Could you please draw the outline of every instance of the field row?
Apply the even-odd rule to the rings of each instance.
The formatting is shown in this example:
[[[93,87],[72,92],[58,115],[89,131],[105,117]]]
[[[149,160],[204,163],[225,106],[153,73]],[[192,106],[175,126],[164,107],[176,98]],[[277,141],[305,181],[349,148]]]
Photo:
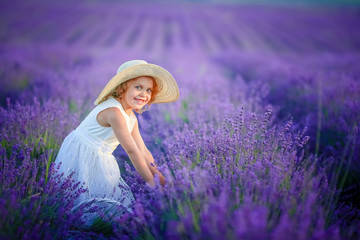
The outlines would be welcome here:
[[[68,45],[113,48],[119,46],[147,51],[165,51],[171,49],[185,49],[190,50],[201,49],[208,53],[230,50],[269,52],[287,52],[348,51],[360,50],[360,34],[355,26],[360,24],[360,20],[356,11],[349,9],[318,9],[302,8],[298,9],[281,7],[276,8],[241,6],[193,5],[152,5],[144,6],[109,3],[97,6],[82,4],[75,6],[64,4],[25,3],[12,6],[2,6],[1,21],[0,43],[15,43],[36,42],[40,44],[51,43],[64,43]]]

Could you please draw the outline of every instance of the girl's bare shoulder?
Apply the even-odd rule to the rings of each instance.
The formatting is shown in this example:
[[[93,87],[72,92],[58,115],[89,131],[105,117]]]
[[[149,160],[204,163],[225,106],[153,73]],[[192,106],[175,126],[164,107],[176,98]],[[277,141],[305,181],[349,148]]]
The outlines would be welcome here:
[[[123,117],[119,109],[115,107],[111,107],[106,109],[105,109],[98,113],[97,118],[98,123],[102,126],[106,127],[110,127],[113,122],[124,122],[126,125],[125,121],[124,116]]]

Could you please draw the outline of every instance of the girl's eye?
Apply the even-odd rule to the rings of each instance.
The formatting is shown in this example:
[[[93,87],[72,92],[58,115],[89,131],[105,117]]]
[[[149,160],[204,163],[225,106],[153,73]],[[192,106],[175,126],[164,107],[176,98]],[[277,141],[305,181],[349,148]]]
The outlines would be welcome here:
[[[139,86],[135,86],[136,89],[139,90],[142,88]]]
[[[151,89],[147,89],[147,92],[151,93],[153,91]]]

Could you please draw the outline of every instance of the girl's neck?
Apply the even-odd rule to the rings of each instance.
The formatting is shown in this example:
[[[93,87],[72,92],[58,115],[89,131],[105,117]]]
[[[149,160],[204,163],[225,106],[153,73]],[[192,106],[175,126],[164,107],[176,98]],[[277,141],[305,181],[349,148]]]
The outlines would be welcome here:
[[[127,115],[131,117],[132,115],[133,107],[132,109],[129,105],[128,107],[127,105],[123,100],[116,98],[115,98],[122,106],[122,107]]]

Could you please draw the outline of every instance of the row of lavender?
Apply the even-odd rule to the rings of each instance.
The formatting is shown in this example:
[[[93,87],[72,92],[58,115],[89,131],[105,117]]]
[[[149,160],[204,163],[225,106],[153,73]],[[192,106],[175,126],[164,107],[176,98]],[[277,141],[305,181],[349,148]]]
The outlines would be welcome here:
[[[359,56],[349,50],[358,50],[359,32],[346,24],[360,22],[354,10],[271,9],[256,7],[185,6],[87,4],[75,5],[36,3],[3,6],[1,42],[2,81],[6,87],[1,90],[1,189],[0,194],[2,238],[62,238],[66,235],[75,238],[169,239],[212,239],[223,238],[276,239],[285,237],[322,239],[357,238],[359,211],[346,201],[339,202],[342,193],[334,188],[335,184],[343,185],[350,165],[357,174],[355,158],[359,145],[358,128]],[[115,219],[109,224],[100,221],[89,230],[73,231],[79,216],[66,213],[72,206],[72,198],[83,189],[70,180],[62,185],[48,178],[52,163],[63,139],[79,122],[91,108],[93,99],[113,73],[119,63],[132,58],[143,58],[168,68],[178,81],[182,99],[175,103],[152,107],[151,111],[139,116],[140,125],[143,136],[167,179],[166,188],[149,191],[140,178],[129,165],[125,154],[120,148],[115,151],[123,174],[136,196],[135,212]],[[310,154],[320,155],[329,144],[333,146],[332,152],[320,158]],[[339,151],[328,139],[336,139],[345,151]],[[330,131],[334,132],[332,137],[323,136]],[[304,126],[308,126],[308,133],[302,131]],[[295,116],[291,122],[289,115]]]
[[[0,35],[2,43],[13,43],[24,44],[33,42],[42,43],[49,43],[60,42],[72,46],[93,48],[94,46],[115,49],[121,47],[135,48],[141,51],[155,51],[162,52],[172,49],[199,49],[214,53],[226,50],[239,50],[267,52],[288,52],[307,53],[335,51],[336,53],[359,50],[359,33],[355,27],[358,22],[358,9],[334,9],[303,7],[295,10],[289,7],[278,8],[262,6],[255,7],[239,5],[229,6],[209,5],[204,8],[200,5],[188,6],[166,4],[156,7],[157,11],[147,11],[146,7],[153,8],[151,4],[137,4],[117,6],[109,4],[78,4],[71,7],[67,5],[52,3],[25,3],[10,4],[2,3],[2,9],[6,9],[1,16],[2,27]]]

